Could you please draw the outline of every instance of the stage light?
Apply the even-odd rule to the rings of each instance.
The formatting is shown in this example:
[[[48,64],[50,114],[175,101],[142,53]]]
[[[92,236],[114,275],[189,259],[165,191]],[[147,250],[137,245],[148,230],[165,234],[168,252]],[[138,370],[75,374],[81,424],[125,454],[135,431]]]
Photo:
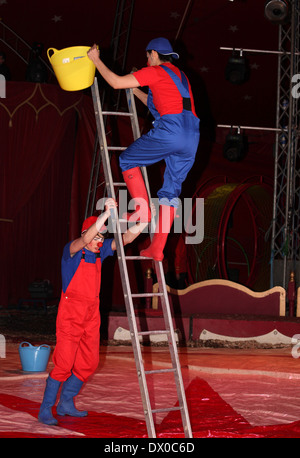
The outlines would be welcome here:
[[[228,160],[232,162],[237,162],[242,160],[245,156],[248,149],[248,140],[246,136],[240,132],[240,128],[239,127],[236,133],[230,132],[226,137],[225,143],[223,147],[223,156]]]
[[[230,83],[238,85],[243,83],[248,80],[250,72],[248,64],[246,58],[242,55],[242,51],[238,56],[234,51],[232,55],[228,60],[225,71],[225,77]]]
[[[270,0],[265,3],[265,14],[266,18],[270,20],[272,22],[278,24],[283,24],[289,22],[290,18],[290,11],[289,4],[287,0]]]

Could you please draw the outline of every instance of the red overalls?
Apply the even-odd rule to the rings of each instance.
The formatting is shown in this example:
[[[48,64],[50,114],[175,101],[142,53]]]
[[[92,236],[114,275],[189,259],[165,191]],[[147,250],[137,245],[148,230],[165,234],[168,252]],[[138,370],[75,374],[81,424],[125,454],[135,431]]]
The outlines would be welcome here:
[[[55,366],[50,375],[54,379],[62,382],[69,378],[71,372],[84,383],[92,375],[98,366],[99,360],[100,324],[99,297],[101,279],[101,260],[98,256],[95,263],[91,263],[85,262],[84,251],[79,265],[65,293],[62,292],[58,311],[56,327],[56,336],[57,340],[55,349],[53,355],[53,362]]]

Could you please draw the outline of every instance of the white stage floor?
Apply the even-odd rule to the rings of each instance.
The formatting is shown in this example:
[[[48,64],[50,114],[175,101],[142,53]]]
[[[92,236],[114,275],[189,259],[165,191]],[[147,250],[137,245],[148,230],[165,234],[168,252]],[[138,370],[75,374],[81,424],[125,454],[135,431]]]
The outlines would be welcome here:
[[[300,437],[300,367],[298,358],[292,356],[291,348],[269,350],[257,349],[250,350],[240,349],[192,348],[178,348],[193,433],[194,438],[209,437]],[[38,422],[37,417],[48,373],[23,372],[18,353],[18,343],[7,343],[6,348],[6,357],[0,359],[0,437],[59,437],[132,438],[147,437],[147,433],[142,406],[134,359],[131,346],[101,346],[99,368],[77,397],[76,406],[80,409],[89,410],[89,415],[85,418],[58,417],[59,426],[47,426]],[[177,403],[173,374],[151,375],[148,386],[153,408],[172,407]],[[183,437],[180,414],[171,412],[156,414],[157,437]],[[143,347],[143,355],[146,369],[170,367],[169,354],[167,347]],[[51,370],[52,365],[51,358],[47,370]]]

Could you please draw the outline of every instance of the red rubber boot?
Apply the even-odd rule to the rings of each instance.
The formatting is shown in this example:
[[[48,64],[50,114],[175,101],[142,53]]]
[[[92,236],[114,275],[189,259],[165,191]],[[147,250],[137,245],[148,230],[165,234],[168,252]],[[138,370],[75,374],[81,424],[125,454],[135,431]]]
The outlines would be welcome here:
[[[139,167],[136,167],[123,172],[123,176],[127,186],[129,192],[135,203],[135,211],[131,213],[125,213],[123,216],[124,218],[133,222],[139,221],[142,222],[151,222],[151,212],[149,206],[149,201],[148,194],[146,189],[145,184],[141,171]]]
[[[159,209],[159,216],[156,227],[155,233],[150,246],[146,249],[141,251],[139,255],[151,258],[157,261],[162,261],[164,257],[163,252],[168,236],[174,220],[175,214],[175,208],[170,206],[165,205],[161,205]]]

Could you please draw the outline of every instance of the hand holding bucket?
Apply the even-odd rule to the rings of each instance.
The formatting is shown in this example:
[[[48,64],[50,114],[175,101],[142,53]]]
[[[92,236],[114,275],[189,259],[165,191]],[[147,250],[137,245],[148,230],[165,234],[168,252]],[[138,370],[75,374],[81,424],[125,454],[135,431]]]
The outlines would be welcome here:
[[[99,58],[99,49],[98,45],[94,44],[89,50],[87,54],[89,59],[96,65],[96,63]]]
[[[77,46],[75,47],[71,47],[60,50],[53,48],[49,48],[47,51],[48,58],[52,66],[59,84],[61,88],[67,91],[75,91],[84,89],[89,87],[93,84],[96,70],[94,63],[88,58],[87,53],[91,47]]]

